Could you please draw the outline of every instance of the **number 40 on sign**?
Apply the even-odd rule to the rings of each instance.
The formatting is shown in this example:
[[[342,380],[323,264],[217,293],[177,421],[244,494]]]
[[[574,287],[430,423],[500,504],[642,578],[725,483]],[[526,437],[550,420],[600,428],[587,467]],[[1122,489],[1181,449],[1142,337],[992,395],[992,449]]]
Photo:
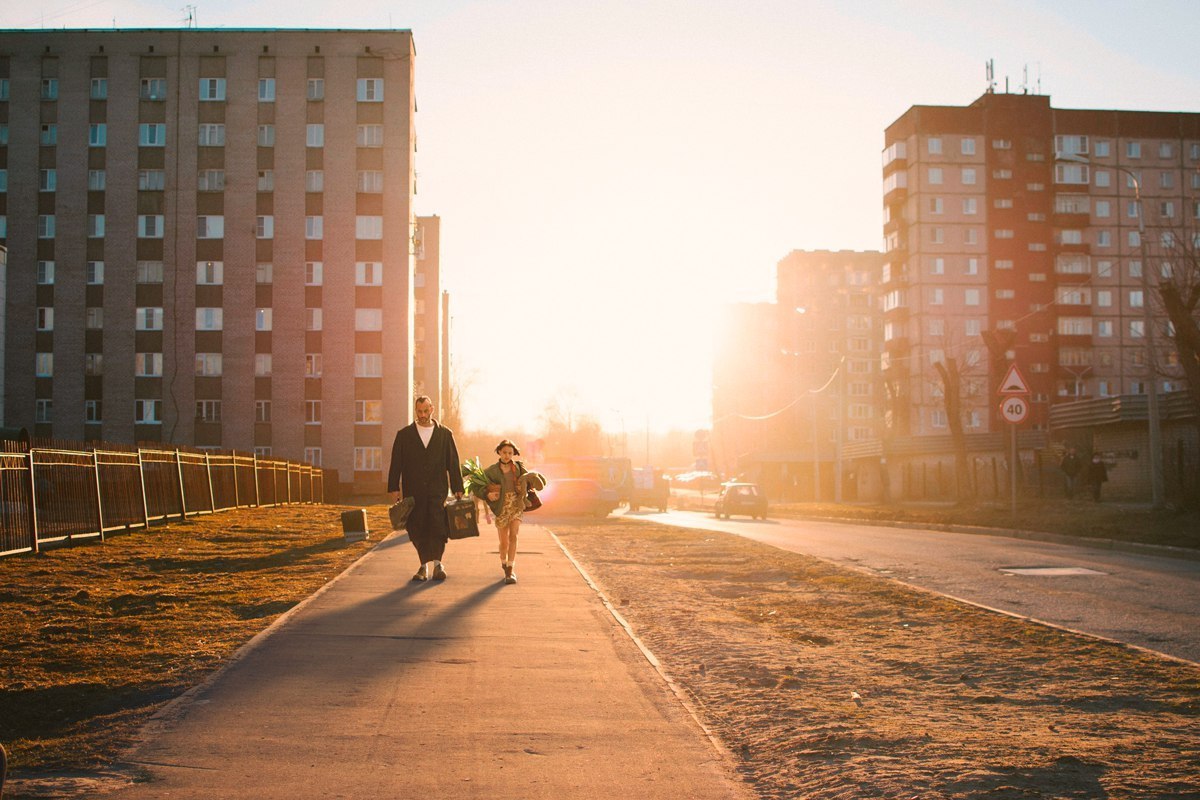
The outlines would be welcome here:
[[[1000,407],[1002,417],[1009,423],[1016,424],[1024,421],[1028,413],[1028,401],[1023,397],[1008,397],[1003,400]]]

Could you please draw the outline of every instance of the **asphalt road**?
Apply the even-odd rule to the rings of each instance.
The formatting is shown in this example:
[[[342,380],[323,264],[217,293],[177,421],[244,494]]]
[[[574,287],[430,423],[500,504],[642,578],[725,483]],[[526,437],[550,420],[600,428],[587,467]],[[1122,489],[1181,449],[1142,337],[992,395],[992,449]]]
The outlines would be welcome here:
[[[860,568],[963,600],[1200,663],[1200,561],[1171,558],[997,536],[800,520],[721,520],[701,512],[673,511],[664,514],[643,512],[629,517],[687,527],[730,532],[793,552],[808,554],[836,563]]]

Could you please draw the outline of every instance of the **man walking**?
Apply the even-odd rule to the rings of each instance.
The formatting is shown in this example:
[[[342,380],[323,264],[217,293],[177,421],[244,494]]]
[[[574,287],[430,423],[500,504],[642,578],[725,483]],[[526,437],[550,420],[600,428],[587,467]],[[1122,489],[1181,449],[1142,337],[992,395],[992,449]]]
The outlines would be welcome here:
[[[1060,468],[1064,474],[1065,479],[1066,498],[1072,498],[1077,487],[1078,477],[1082,468],[1082,464],[1073,446],[1067,450],[1060,463]]]
[[[434,408],[429,396],[421,395],[414,400],[415,422],[399,430],[393,444],[388,482],[388,489],[394,501],[410,496],[414,503],[407,520],[406,529],[421,561],[412,581],[445,580],[447,574],[441,562],[448,537],[448,529],[444,505],[448,494],[452,489],[455,497],[461,499],[463,491],[459,457],[452,431],[433,420]]]

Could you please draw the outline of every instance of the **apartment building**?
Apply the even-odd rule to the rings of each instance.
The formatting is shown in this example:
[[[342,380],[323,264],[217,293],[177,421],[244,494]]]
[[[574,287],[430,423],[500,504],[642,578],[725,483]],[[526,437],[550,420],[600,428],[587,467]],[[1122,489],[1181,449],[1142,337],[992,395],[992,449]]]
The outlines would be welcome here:
[[[794,251],[777,262],[776,303],[737,305],[728,310],[718,342],[714,379],[714,447],[723,470],[750,471],[776,498],[832,500],[843,495],[840,453],[845,444],[878,438],[880,409],[878,375],[880,323],[873,301],[884,257],[876,251]]]
[[[61,438],[170,442],[302,459],[337,470],[342,483],[381,489],[394,431],[410,421],[415,361],[431,357],[414,352],[414,47],[408,30],[15,30],[0,33],[0,241],[8,250],[4,423]]]
[[[934,363],[953,363],[959,373],[967,433],[1000,430],[997,388],[1010,362],[1017,363],[1031,388],[1033,426],[1045,430],[1051,404],[1088,398],[1145,393],[1153,380],[1159,392],[1182,388],[1164,316],[1153,300],[1153,286],[1171,276],[1171,238],[1200,218],[1200,113],[1054,109],[1048,96],[988,92],[967,107],[913,106],[886,129],[883,157],[884,259],[879,292],[883,315],[882,373],[894,435],[945,435],[947,424],[942,384]],[[1150,303],[1157,348],[1152,359],[1146,354],[1145,304]]]
[[[440,266],[440,216],[417,216],[416,223],[414,289],[414,349],[413,353],[414,393],[429,395],[439,415],[444,413],[442,406],[443,390],[442,361],[443,329],[445,323],[441,293]]]

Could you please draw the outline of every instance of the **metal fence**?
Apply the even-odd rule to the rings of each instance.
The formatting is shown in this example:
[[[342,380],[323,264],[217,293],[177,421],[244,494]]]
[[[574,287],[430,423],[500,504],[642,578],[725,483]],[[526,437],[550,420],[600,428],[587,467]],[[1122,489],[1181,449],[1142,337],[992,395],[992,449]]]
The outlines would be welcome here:
[[[1,444],[10,446],[0,453],[0,556],[39,551],[44,545],[103,539],[111,532],[145,528],[156,521],[207,514],[235,508],[324,502],[324,471],[311,465],[234,453],[219,454],[185,449],[124,448],[101,443],[93,450]]]

